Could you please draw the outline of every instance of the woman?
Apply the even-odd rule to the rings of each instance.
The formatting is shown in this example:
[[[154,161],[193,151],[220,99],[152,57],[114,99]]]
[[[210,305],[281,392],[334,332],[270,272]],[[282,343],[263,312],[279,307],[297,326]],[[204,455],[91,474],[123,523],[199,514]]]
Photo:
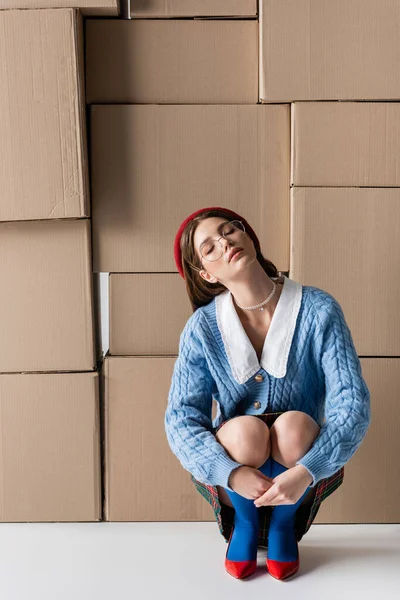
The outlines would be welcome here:
[[[196,211],[184,220],[175,236],[174,255],[179,274],[184,278],[193,311],[180,336],[179,354],[175,363],[165,416],[165,430],[171,449],[191,476],[196,488],[212,506],[221,532],[228,544],[224,567],[231,576],[242,579],[256,571],[258,546],[268,547],[266,565],[269,573],[278,580],[287,579],[299,570],[298,542],[311,526],[321,504],[343,481],[345,464],[359,447],[370,424],[370,394],[362,375],[361,366],[340,305],[332,295],[316,287],[303,285],[278,273],[276,267],[262,255],[258,238],[247,221],[232,210],[220,207],[210,207]],[[212,421],[212,397],[218,403],[218,415]]]

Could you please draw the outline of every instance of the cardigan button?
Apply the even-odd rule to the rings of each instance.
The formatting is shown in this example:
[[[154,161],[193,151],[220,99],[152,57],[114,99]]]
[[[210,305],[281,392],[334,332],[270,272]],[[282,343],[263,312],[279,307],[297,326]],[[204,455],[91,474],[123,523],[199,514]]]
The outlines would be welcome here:
[[[261,403],[258,401],[257,401],[253,403],[254,408],[259,409],[261,407]]]
[[[261,374],[257,374],[255,377],[255,379],[258,383],[259,382],[263,381],[263,376]]]

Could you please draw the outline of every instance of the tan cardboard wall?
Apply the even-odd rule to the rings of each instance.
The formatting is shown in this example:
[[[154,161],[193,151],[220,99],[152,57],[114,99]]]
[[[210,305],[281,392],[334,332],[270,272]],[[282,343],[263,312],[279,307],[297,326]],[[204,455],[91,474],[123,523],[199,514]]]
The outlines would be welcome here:
[[[162,17],[164,18],[177,17],[206,16],[241,17],[257,15],[257,0],[170,0],[166,3],[165,0],[140,0],[139,2],[135,1],[131,1],[131,17]]]
[[[176,272],[172,249],[177,226],[190,213],[203,206],[224,205],[243,214],[255,227],[265,256],[296,280],[331,291],[343,306],[371,393],[372,425],[361,447],[345,467],[345,484],[322,505],[315,523],[399,522],[394,458],[399,452],[397,439],[399,334],[396,315],[398,258],[399,118],[399,88],[397,69],[399,11],[391,0],[318,1],[260,0],[261,26],[257,40],[257,2],[235,0],[216,3],[194,0],[171,2],[169,13],[158,0],[133,12],[136,22],[90,21],[87,29],[103,36],[103,45],[92,38],[89,79],[93,102],[127,102],[119,106],[91,106],[91,135],[94,272],[111,272],[111,349],[128,356],[106,356],[103,366],[106,521],[214,521],[213,513],[168,447],[163,421],[179,335],[186,315],[176,310],[185,295],[184,284]],[[0,521],[95,520],[101,518],[96,373],[55,373],[62,370],[93,371],[96,361],[92,288],[87,162],[81,11],[59,8],[48,11],[0,11],[0,83],[0,108],[7,117],[0,128],[0,277],[6,284],[0,297],[0,338],[7,341],[0,353],[0,373],[0,409],[8,427],[1,430],[0,487],[5,490],[0,500]],[[164,309],[174,300],[173,321],[167,325],[163,311],[154,312],[150,330],[141,329],[146,311],[151,312],[163,278],[169,293]],[[84,0],[87,14],[116,14],[116,0]],[[255,94],[257,50],[259,54],[260,106]],[[62,466],[55,478],[48,457],[53,454]],[[365,482],[371,479],[379,484],[365,496]],[[12,456],[19,435],[22,439],[21,454]],[[113,32],[112,56],[104,31]],[[85,457],[84,472],[76,470],[83,452]],[[163,490],[162,503],[153,490]],[[15,373],[47,370],[53,373]],[[179,281],[172,294],[173,277]],[[115,47],[119,40],[130,47]],[[26,396],[33,398],[26,410]]]
[[[91,109],[91,157],[94,272],[177,272],[173,256],[173,242],[178,226],[188,214],[205,206],[228,206],[242,214],[255,226],[264,252],[282,271],[287,271],[289,260],[289,182],[290,140],[289,105],[264,106],[248,105],[135,105],[103,106],[93,105]]]
[[[176,323],[174,332],[168,328],[164,315],[154,311],[152,301],[162,295],[155,285],[158,277],[178,277],[177,288],[164,295],[179,305],[178,294],[185,296],[184,284],[176,273],[172,248],[177,226],[187,215],[204,205],[226,206],[244,214],[255,227],[266,256],[293,279],[331,292],[340,302],[354,338],[371,396],[373,423],[359,451],[345,466],[345,484],[322,505],[315,523],[397,522],[400,514],[391,501],[381,517],[382,495],[371,494],[363,507],[360,494],[372,461],[378,478],[379,465],[371,449],[380,443],[382,456],[398,454],[396,435],[384,425],[389,411],[396,415],[396,378],[391,375],[399,357],[399,334],[393,322],[399,290],[393,275],[397,268],[398,122],[397,103],[383,102],[316,102],[312,96],[288,105],[282,96],[260,97],[274,111],[291,106],[291,177],[281,179],[283,195],[265,188],[265,181],[278,181],[277,174],[285,165],[271,171],[275,158],[287,156],[284,141],[290,130],[284,126],[267,132],[258,115],[265,106],[216,106],[215,96],[204,105],[196,104],[196,94],[204,101],[198,90],[191,96],[137,96],[144,91],[144,83],[139,92],[118,97],[130,106],[91,106],[95,271],[110,272],[110,298],[111,354],[104,362],[106,445],[106,520],[214,520],[211,509],[194,488],[190,478],[167,448],[163,420],[176,351],[165,342],[178,338],[183,325]],[[368,66],[372,75],[367,82],[362,74],[348,86],[349,100],[365,100],[363,83],[370,83],[371,98],[381,82],[376,71],[395,43],[385,41],[375,63]],[[163,505],[138,498],[136,489],[151,490],[156,484],[148,457],[154,455],[167,475],[160,486],[166,490]],[[268,63],[281,60],[281,81],[290,73],[293,90],[298,81],[286,63],[287,49],[275,36],[269,48]],[[385,498],[397,493],[397,482],[393,480],[393,465],[389,460],[379,481]],[[259,135],[274,151],[252,153],[250,138],[261,148]],[[314,23],[321,7],[334,11],[338,4],[310,4]],[[289,261],[282,260],[286,251],[275,252],[275,233],[286,246]],[[334,75],[340,74],[342,61],[330,62],[321,57]],[[284,196],[291,191],[290,213],[285,221],[280,218],[286,206]],[[148,310],[153,316],[150,336],[142,326]],[[114,85],[100,101],[114,103]],[[381,77],[390,80],[393,64],[389,61]],[[211,132],[230,131],[230,135],[216,141]],[[257,123],[253,126],[248,109],[257,111]],[[343,76],[351,75],[352,63],[349,59]],[[361,27],[356,43],[361,43],[365,32]],[[265,208],[269,210],[265,222],[276,231],[264,227]],[[116,68],[117,86],[121,86],[121,76]],[[379,10],[371,1],[365,9]],[[102,78],[99,67],[92,80]],[[181,41],[179,35],[174,41],[174,51]],[[137,21],[137,31],[148,26]],[[217,22],[202,22],[203,29]],[[321,91],[329,96],[329,84]],[[355,4],[348,9],[352,19]],[[288,93],[288,103],[297,100]],[[285,25],[295,27],[294,19]],[[139,403],[145,393],[145,406]]]
[[[304,285],[312,285],[331,293],[341,305],[353,336],[357,354],[363,356],[400,356],[400,330],[399,309],[400,285],[398,276],[400,265],[400,188],[346,188],[294,187],[291,191],[291,253],[290,276]]]
[[[138,19],[134,20],[100,19],[87,19],[86,24],[86,45],[87,103],[95,103],[164,104],[258,104],[258,22],[254,20],[194,20]]]
[[[110,343],[109,354],[114,355],[169,355],[178,353],[179,338],[186,322],[192,313],[192,309],[187,295],[185,286],[179,273],[126,273],[122,274],[110,274],[109,296],[110,318]]]
[[[0,223],[0,280],[4,283],[0,297],[0,339],[4,341],[0,346],[0,373],[30,371],[67,371],[93,370],[96,365],[97,348],[93,312],[90,235],[90,221],[86,219],[30,221]]]
[[[353,0],[349,2],[341,0],[259,0],[260,26],[260,102],[280,102],[334,100],[400,100],[399,60],[400,44],[400,13],[397,0]]]
[[[360,447],[350,460],[346,463],[343,483],[320,507],[315,523],[400,523],[400,513],[398,499],[400,491],[400,483],[398,461],[400,450],[398,431],[398,392],[400,388],[400,358],[365,358],[360,359],[363,374],[371,394],[371,425]]]
[[[90,215],[87,151],[85,102],[84,98],[83,23],[79,11],[68,9],[52,10],[20,10],[0,11],[0,130],[0,221],[84,217]]]
[[[68,8],[81,8],[83,13],[87,15],[109,15],[118,16],[120,0],[0,0],[0,10],[7,9],[45,9]]]
[[[299,102],[291,105],[292,120],[291,127],[292,142],[291,155],[291,184],[296,186],[373,187],[400,187],[400,102]]]
[[[1,416],[0,439],[1,454],[0,459],[0,522],[63,522],[98,521],[102,519],[99,408],[99,375],[95,373],[80,373],[14,374],[0,374],[0,412]]]
[[[187,521],[206,520],[209,513],[206,503],[194,488],[189,472],[185,471],[171,452],[166,439],[163,422],[166,394],[170,383],[175,357],[106,357],[103,368],[105,399],[105,521]]]

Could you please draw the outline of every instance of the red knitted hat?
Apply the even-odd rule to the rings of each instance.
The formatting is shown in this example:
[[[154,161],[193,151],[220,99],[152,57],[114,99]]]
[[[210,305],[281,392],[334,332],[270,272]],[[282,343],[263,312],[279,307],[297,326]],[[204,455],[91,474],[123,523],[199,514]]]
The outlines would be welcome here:
[[[177,268],[182,278],[184,278],[184,275],[182,263],[182,256],[180,246],[181,237],[184,229],[188,223],[201,213],[213,210],[221,210],[232,216],[232,218],[242,221],[248,234],[254,243],[256,251],[260,251],[260,243],[254,231],[246,220],[239,214],[229,209],[221,207],[210,207],[206,208],[203,208],[196,211],[187,217],[180,226],[175,237],[174,246],[174,257]]]

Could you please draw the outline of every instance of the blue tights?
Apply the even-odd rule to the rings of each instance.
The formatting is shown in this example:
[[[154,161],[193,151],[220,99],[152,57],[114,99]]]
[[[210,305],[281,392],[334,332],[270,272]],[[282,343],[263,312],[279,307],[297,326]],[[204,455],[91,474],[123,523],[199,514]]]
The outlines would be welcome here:
[[[231,490],[225,488],[235,510],[234,527],[228,550],[227,559],[234,561],[256,560],[257,556],[257,549],[259,529],[259,514],[258,509],[254,504],[254,500],[250,500]],[[268,559],[282,561],[295,561],[298,557],[298,549],[294,529],[296,511],[311,487],[307,487],[304,493],[295,504],[273,506],[269,528],[268,541]],[[288,469],[270,457],[259,469],[266,476],[274,478]]]

